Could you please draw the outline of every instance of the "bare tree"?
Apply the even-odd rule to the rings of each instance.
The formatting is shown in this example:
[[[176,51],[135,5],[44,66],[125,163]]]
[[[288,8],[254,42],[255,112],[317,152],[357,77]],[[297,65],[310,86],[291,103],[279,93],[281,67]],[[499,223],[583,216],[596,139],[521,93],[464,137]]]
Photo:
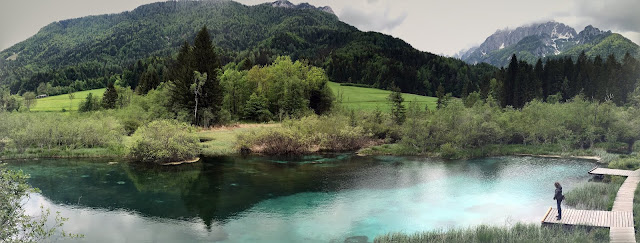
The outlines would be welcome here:
[[[201,74],[200,72],[196,71],[194,71],[194,82],[191,86],[191,91],[194,92],[195,96],[194,122],[195,120],[197,123],[197,115],[198,107],[199,97],[202,93],[202,88],[206,82],[207,80],[207,73],[205,73]]]

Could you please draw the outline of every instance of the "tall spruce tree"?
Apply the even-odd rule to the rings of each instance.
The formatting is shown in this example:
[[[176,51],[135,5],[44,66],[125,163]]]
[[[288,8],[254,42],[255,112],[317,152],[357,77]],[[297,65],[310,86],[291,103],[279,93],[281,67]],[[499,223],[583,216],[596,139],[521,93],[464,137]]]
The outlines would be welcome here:
[[[116,88],[115,88],[113,83],[109,83],[105,92],[103,95],[102,104],[103,108],[108,109],[114,109],[116,105],[116,102],[118,98],[118,94]]]
[[[194,40],[194,45],[190,46],[186,41],[179,51],[178,56],[170,72],[170,80],[172,80],[170,103],[172,105],[171,109],[176,113],[187,112],[195,110],[195,95],[191,88],[194,81],[194,72],[196,71],[202,74],[206,73],[207,77],[198,95],[198,107],[196,117],[192,122],[193,124],[202,125],[220,122],[219,112],[222,106],[223,95],[218,76],[220,69],[220,62],[212,43],[206,26],[199,31]]]
[[[169,109],[175,113],[188,112],[195,106],[194,102],[195,96],[190,89],[193,79],[194,71],[192,67],[193,60],[192,55],[192,49],[188,42],[185,41],[180,49],[177,58],[173,64],[169,75],[171,80],[170,91],[170,95],[168,104],[170,105]]]
[[[389,94],[388,100],[390,101],[391,105],[391,114],[393,119],[396,124],[401,125],[403,124],[406,119],[406,109],[404,105],[403,106],[404,99],[401,92],[399,88],[395,87],[392,88],[392,93]]]
[[[192,53],[193,57],[194,71],[207,74],[206,81],[202,87],[202,92],[200,98],[200,110],[204,112],[209,111],[213,116],[213,121],[205,121],[204,123],[214,122],[215,123],[219,122],[219,114],[222,106],[223,94],[218,76],[221,67],[219,59],[216,53],[206,26],[204,26],[195,37],[193,51]],[[197,124],[202,122],[196,121]]]
[[[511,58],[510,63],[507,69],[506,81],[504,85],[505,105],[508,106],[515,106],[515,104],[517,99],[516,94],[517,88],[516,90],[516,85],[518,73],[518,62],[517,58],[514,53]]]

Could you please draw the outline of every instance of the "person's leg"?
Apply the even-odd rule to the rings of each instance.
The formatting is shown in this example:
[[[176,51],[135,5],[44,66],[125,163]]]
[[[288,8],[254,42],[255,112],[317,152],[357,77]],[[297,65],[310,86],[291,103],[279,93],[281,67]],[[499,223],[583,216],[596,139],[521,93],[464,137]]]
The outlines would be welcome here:
[[[557,200],[557,202],[558,216],[557,216],[560,220],[562,211],[561,208],[561,201],[559,200]]]

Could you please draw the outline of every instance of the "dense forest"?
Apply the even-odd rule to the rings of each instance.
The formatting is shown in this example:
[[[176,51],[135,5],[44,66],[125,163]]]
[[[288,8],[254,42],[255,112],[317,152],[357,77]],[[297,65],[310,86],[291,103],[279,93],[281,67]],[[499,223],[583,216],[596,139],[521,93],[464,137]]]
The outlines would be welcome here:
[[[640,78],[640,63],[628,53],[622,57],[622,62],[618,62],[614,55],[610,55],[604,60],[600,55],[590,60],[583,51],[575,61],[569,57],[557,59],[550,59],[545,62],[539,59],[535,65],[522,61],[514,54],[508,67],[499,71],[496,75],[497,80],[492,87],[488,87],[485,97],[490,94],[499,100],[503,106],[523,107],[527,102],[537,99],[548,101],[564,101],[579,95],[591,100],[602,101],[610,100],[619,105],[630,103],[629,94],[635,90]]]

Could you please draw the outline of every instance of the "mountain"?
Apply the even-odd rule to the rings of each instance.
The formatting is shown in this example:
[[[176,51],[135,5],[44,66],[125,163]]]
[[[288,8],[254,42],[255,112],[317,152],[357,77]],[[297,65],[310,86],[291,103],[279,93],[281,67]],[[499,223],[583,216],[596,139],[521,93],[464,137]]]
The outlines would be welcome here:
[[[75,90],[104,87],[108,79],[117,79],[126,69],[142,59],[157,57],[171,60],[185,41],[192,41],[198,30],[207,27],[223,64],[248,60],[254,64],[267,65],[279,55],[289,55],[295,60],[304,59],[313,65],[325,68],[331,81],[365,84],[378,88],[389,89],[395,85],[405,92],[427,95],[433,95],[440,85],[456,97],[486,86],[496,69],[488,64],[469,65],[459,60],[419,51],[404,41],[381,33],[360,31],[356,28],[340,21],[337,16],[328,12],[328,8],[316,8],[306,4],[294,5],[285,1],[249,6],[232,1],[218,0],[174,1],[147,4],[127,12],[65,20],[52,23],[44,27],[36,34],[28,39],[0,52],[0,85],[8,85],[13,93],[35,90],[40,83],[50,84],[54,87],[71,87]]]
[[[524,60],[533,63],[539,58],[558,56],[569,56],[576,57],[583,51],[590,57],[600,56],[605,57],[613,53],[620,60],[627,51],[636,57],[640,56],[640,49],[638,45],[618,34],[607,31],[603,31],[590,25],[578,33],[573,28],[561,23],[551,21],[549,22],[519,27],[513,30],[499,30],[490,36],[479,46],[457,55],[457,57],[469,63],[476,63],[485,62],[497,66],[504,66],[508,64],[511,56],[515,53],[519,60]]]
[[[335,15],[331,7],[327,6],[321,7],[316,7],[307,3],[302,3],[298,5],[296,5],[286,0],[279,0],[272,3],[271,2],[271,6],[276,7],[288,8],[297,9],[314,9],[326,12]]]

